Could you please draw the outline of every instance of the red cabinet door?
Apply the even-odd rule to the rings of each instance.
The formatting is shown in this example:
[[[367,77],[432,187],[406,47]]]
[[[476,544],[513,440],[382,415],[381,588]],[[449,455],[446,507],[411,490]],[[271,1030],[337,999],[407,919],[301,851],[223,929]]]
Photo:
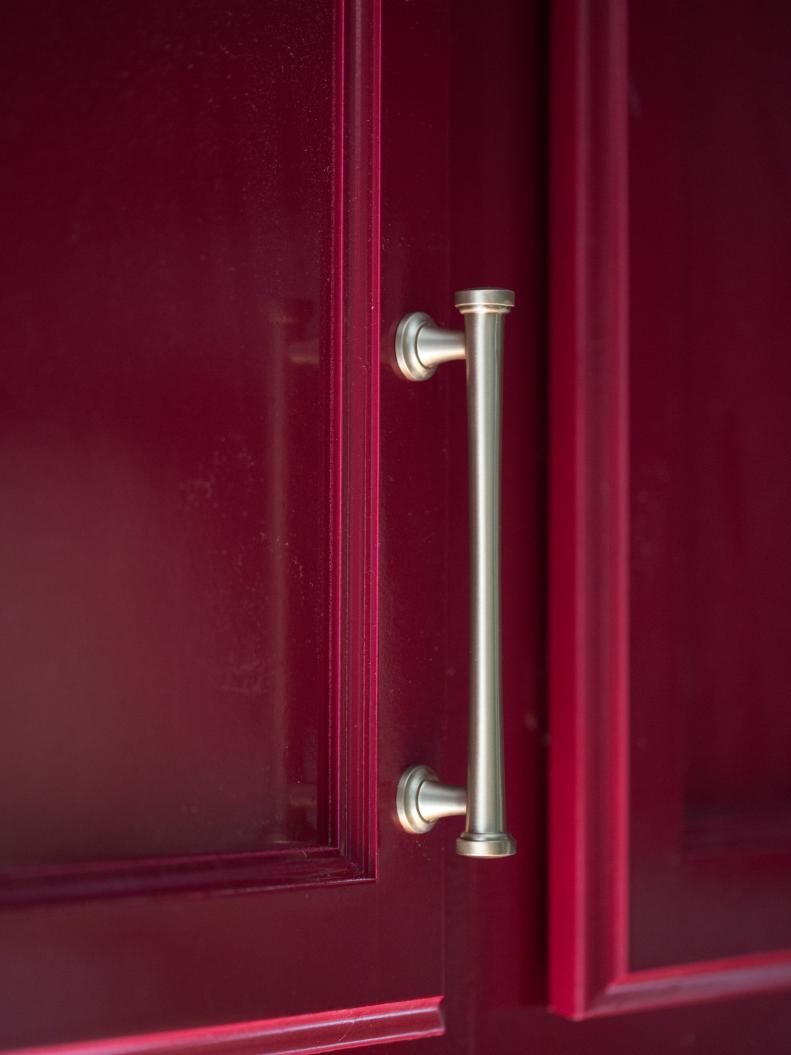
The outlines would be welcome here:
[[[316,1052],[354,1049],[449,1053],[786,1052],[791,1041],[788,785],[786,481],[791,163],[788,154],[790,20],[785,5],[569,1],[547,5],[309,0],[206,3],[9,5],[3,12],[2,379],[0,383],[0,802],[0,1048],[66,1045],[97,1052]],[[508,817],[520,851],[507,861],[474,861],[454,856],[455,821],[415,838],[396,826],[395,786],[406,764],[425,761],[458,785],[465,778],[468,635],[465,370],[453,363],[425,385],[408,385],[395,370],[392,339],[402,314],[419,309],[454,327],[453,290],[488,283],[517,290],[506,328],[503,458],[503,665]]]
[[[442,733],[432,703],[445,693],[444,620],[411,616],[443,593],[447,573],[440,542],[450,513],[436,482],[442,464],[410,454],[444,397],[442,385],[419,404],[402,401],[387,412],[402,425],[398,449],[380,447],[380,217],[398,231],[405,255],[387,269],[387,318],[412,296],[447,301],[447,218],[436,196],[403,186],[382,217],[380,155],[383,137],[381,26],[377,4],[289,3],[12,5],[3,12],[4,169],[2,455],[2,831],[0,1036],[4,1047],[134,1037],[127,1045],[249,1044],[251,1051],[317,1049],[440,1032],[443,958],[441,846],[407,839],[391,823],[396,774],[418,748],[431,755]],[[444,142],[433,143],[424,122],[411,143],[437,171],[447,171]],[[425,120],[444,121],[446,99],[438,92]],[[378,538],[380,496],[391,529]]]
[[[788,553],[777,527],[788,515],[788,422],[783,407],[791,382],[785,348],[791,329],[787,284],[791,263],[787,203],[789,191],[789,16],[784,5],[632,3],[558,5],[553,35],[553,217],[550,679],[552,745],[550,805],[550,1003],[574,1018],[604,1018],[599,1035],[652,1052],[688,1045],[716,1051],[779,1050],[788,1042],[791,975],[791,845],[789,839]],[[622,1016],[655,1009],[632,1025]]]

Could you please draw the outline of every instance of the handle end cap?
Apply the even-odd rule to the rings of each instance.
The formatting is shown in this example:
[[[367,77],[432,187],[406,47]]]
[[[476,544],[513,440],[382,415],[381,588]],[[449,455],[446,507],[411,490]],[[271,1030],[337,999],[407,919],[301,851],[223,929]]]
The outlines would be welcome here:
[[[485,834],[465,832],[456,840],[456,853],[463,856],[490,858],[495,858],[511,856],[516,853],[516,841],[508,832]]]
[[[514,306],[516,294],[511,290],[496,288],[476,288],[457,291],[454,296],[454,306],[463,314],[475,312],[508,313]]]

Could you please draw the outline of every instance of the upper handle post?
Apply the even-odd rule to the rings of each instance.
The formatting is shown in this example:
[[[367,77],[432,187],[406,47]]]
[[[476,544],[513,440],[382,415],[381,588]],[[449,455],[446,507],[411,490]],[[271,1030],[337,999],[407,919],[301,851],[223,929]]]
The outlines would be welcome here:
[[[505,808],[501,674],[501,577],[500,573],[502,364],[504,317],[514,305],[514,293],[506,289],[467,289],[456,293],[453,302],[464,318],[464,333],[441,329],[424,313],[412,313],[401,320],[396,337],[396,358],[402,373],[411,380],[427,380],[443,361],[466,359],[469,463],[470,577],[470,656],[468,774],[466,791],[442,785],[427,766],[412,766],[402,775],[397,792],[397,808],[401,825],[411,832],[428,831],[440,817],[458,814],[466,802],[466,826],[456,843],[457,852],[466,856],[501,857],[516,853],[515,839],[506,831]]]

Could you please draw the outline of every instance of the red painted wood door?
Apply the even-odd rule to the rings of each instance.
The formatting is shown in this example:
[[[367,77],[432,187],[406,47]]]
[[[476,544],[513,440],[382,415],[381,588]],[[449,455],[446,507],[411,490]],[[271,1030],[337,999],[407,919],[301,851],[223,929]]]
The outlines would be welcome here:
[[[549,1005],[575,1022],[563,1030],[546,1016],[512,1008],[484,1016],[479,1034],[500,1051],[520,1050],[532,1027],[534,1042],[558,1051],[783,1051],[791,1034],[791,846],[789,842],[788,552],[774,525],[789,512],[788,422],[783,408],[791,381],[785,349],[791,332],[789,230],[789,126],[791,21],[786,5],[624,2],[555,4],[551,19],[549,678]]]
[[[278,1052],[390,1048],[407,1052],[786,1052],[791,1041],[788,789],[786,480],[789,302],[789,18],[785,5],[568,1],[545,5],[463,2],[214,2],[187,5],[12,4],[3,11],[3,373],[0,388],[1,727],[0,1047],[76,1045],[80,1050]],[[402,313],[420,308],[453,325],[452,290],[487,283],[514,287],[518,305],[507,321],[504,422],[503,631],[509,824],[520,846],[515,859],[478,862],[455,857],[453,821],[418,839],[395,826],[394,789],[404,765],[425,760],[452,782],[464,782],[467,642],[466,442],[463,370],[449,367],[426,385],[408,385],[393,370],[392,337]]]
[[[210,3],[12,5],[3,12],[4,134],[2,560],[3,597],[2,872],[0,1035],[4,1047],[141,1037],[127,1045],[249,1044],[250,1050],[302,1050],[438,1032],[443,985],[441,848],[400,837],[390,820],[395,774],[425,737],[440,741],[441,727],[427,703],[445,693],[444,664],[422,662],[444,646],[444,622],[410,618],[444,590],[445,565],[422,540],[450,516],[429,460],[405,473],[401,458],[419,438],[406,402],[387,411],[408,429],[380,455],[380,220],[411,240],[424,216],[440,213],[429,194],[401,219],[407,186],[382,216],[380,157],[382,138],[380,18],[376,3]],[[388,319],[410,273],[424,296],[447,299],[446,230],[423,223],[427,249],[387,269]],[[379,500],[393,528],[379,537]]]

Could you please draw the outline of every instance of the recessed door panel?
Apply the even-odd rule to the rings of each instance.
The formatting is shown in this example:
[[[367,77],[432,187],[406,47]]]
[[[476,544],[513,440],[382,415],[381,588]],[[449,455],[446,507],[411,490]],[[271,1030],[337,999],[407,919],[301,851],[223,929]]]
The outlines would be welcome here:
[[[789,148],[791,23],[782,5],[770,5],[760,19],[748,3],[655,6],[635,2],[630,21],[631,120],[630,125],[631,200],[630,517],[631,760],[636,808],[632,817],[632,949],[635,965],[647,967],[790,947],[791,927],[788,888],[791,871],[791,713],[787,703],[791,671],[791,566],[784,526],[791,514],[791,421],[787,411],[791,388],[791,305],[786,288],[791,266],[791,152]],[[668,915],[676,921],[673,929],[656,922]]]
[[[5,868],[318,846],[328,843],[328,732],[332,687],[330,656],[333,297],[337,296],[334,215],[338,184],[333,4],[269,3],[264,25],[251,4],[198,12],[172,3],[151,11],[94,5],[48,9],[19,4],[3,37],[5,201],[3,228],[2,359],[0,452],[2,617],[0,795],[4,804],[0,859]]]

